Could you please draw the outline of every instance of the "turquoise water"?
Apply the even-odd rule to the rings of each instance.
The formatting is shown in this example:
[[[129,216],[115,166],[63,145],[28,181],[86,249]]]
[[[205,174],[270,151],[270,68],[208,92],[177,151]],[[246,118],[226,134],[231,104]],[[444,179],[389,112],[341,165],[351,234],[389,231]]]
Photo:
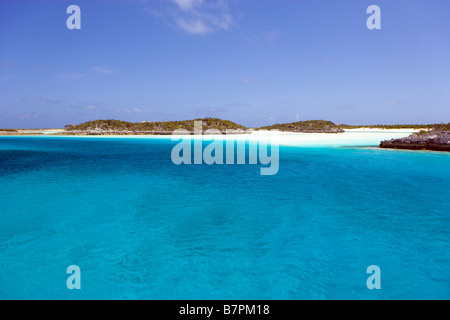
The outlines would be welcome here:
[[[381,150],[368,148],[318,147],[280,147],[280,169],[276,176],[260,176],[260,165],[196,165],[174,166],[169,155],[176,142],[164,139],[29,137],[0,137],[0,299],[380,299],[450,299],[450,155],[442,153]],[[68,290],[66,268],[77,264],[81,269],[81,290]],[[366,268],[377,264],[381,269],[381,290],[368,290]]]

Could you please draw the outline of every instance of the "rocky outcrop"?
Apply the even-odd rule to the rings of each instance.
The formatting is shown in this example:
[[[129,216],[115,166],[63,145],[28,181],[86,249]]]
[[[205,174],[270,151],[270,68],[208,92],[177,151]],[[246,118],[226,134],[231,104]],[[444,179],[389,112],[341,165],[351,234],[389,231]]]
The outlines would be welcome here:
[[[405,138],[395,139],[380,142],[380,148],[406,149],[413,150],[422,150],[445,151],[450,151],[450,131],[432,131],[430,132],[415,134]]]

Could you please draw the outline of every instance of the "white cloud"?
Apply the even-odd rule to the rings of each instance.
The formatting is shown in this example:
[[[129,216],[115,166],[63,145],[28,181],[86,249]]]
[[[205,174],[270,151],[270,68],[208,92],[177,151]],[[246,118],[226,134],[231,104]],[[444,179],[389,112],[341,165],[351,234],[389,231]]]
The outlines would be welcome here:
[[[402,105],[406,103],[403,101],[392,99],[388,99],[390,100],[385,100],[384,103],[390,105]]]
[[[18,118],[23,119],[33,119],[38,117],[39,116],[35,113],[31,114],[22,114],[18,115]]]
[[[268,31],[263,34],[263,36],[268,42],[272,42],[273,41],[277,38],[279,37],[280,33],[279,31]]]
[[[178,6],[181,9],[185,11],[189,11],[194,9],[202,4],[203,0],[173,0]]]
[[[115,73],[117,71],[106,66],[95,66],[83,71],[87,71],[86,72],[74,73],[64,73],[59,75],[59,78],[63,80],[68,80],[79,79],[94,76],[106,75]]]
[[[108,67],[104,66],[95,66],[90,69],[91,71],[92,72],[96,74],[108,74],[115,73],[116,71]]]
[[[233,23],[233,18],[228,5],[228,0],[170,0],[171,3],[166,14],[159,12],[156,13],[152,10],[153,15],[160,18],[167,17],[179,27],[183,31],[190,34],[205,34],[220,30],[228,30]]]
[[[192,34],[203,34],[212,31],[212,29],[205,24],[201,19],[186,21],[186,20],[182,18],[178,18],[176,21],[178,26],[186,32]]]
[[[143,110],[138,108],[134,108],[133,112],[134,111],[136,113],[140,113],[149,114],[149,111]]]
[[[40,97],[39,100],[40,101],[53,104],[60,104],[61,102],[60,100],[50,99],[46,97]]]
[[[91,75],[88,73],[62,73],[64,74],[60,74],[59,78],[63,80],[70,80],[84,78]]]
[[[144,114],[149,114],[151,113],[147,110],[145,110],[138,108],[135,108],[131,109],[124,109],[123,111],[127,113]]]

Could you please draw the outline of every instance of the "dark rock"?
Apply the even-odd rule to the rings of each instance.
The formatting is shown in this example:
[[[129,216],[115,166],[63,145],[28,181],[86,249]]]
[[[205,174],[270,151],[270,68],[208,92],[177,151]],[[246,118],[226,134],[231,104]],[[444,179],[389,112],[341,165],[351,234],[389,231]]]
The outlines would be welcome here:
[[[383,141],[380,144],[380,148],[406,149],[411,150],[422,150],[445,151],[450,151],[450,131],[432,131],[427,133],[414,134],[410,136],[405,138],[395,139]]]

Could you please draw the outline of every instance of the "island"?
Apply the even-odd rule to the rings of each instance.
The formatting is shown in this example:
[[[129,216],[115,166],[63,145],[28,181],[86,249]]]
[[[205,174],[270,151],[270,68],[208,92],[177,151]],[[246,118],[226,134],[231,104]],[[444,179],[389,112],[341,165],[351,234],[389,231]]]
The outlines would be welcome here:
[[[52,129],[0,129],[0,136],[42,135],[79,136],[150,135],[170,135],[177,130],[185,130],[194,135],[194,126],[195,122],[201,121],[201,134],[208,134],[207,130],[214,130],[223,134],[231,133],[238,134],[250,134],[254,132],[271,130],[289,133],[312,133],[340,134],[346,131],[357,131],[390,130],[394,131],[407,130],[418,131],[407,138],[389,140],[381,142],[380,147],[385,148],[420,150],[430,150],[449,151],[449,140],[450,124],[412,124],[384,125],[380,124],[374,125],[354,125],[336,124],[332,121],[318,120],[301,121],[260,127],[247,127],[229,120],[207,117],[191,120],[150,122],[152,121],[130,122],[112,119],[88,121],[80,124],[68,124],[64,128]]]
[[[6,135],[15,134],[19,133],[19,131],[15,129],[0,129],[0,135]]]
[[[61,135],[170,135],[176,130],[184,129],[192,133],[194,132],[194,121],[202,121],[202,133],[212,129],[220,131],[222,134],[226,134],[228,130],[233,130],[239,134],[248,134],[255,131],[264,130],[276,130],[284,132],[311,133],[342,133],[345,131],[337,125],[330,121],[318,120],[302,121],[284,124],[279,124],[257,128],[249,128],[231,121],[217,118],[198,118],[200,119],[177,121],[172,121],[152,122],[144,121],[136,123],[117,120],[100,120],[90,121],[77,125],[67,125],[63,132],[57,133]]]
[[[259,128],[259,129],[270,130],[278,130],[284,132],[314,133],[342,133],[345,131],[341,127],[330,121],[318,120],[312,120],[308,121],[300,121],[291,123],[279,124],[272,125]]]
[[[387,140],[380,143],[380,148],[400,149],[415,150],[447,151],[448,153],[450,150],[450,123],[446,124],[435,125],[431,130],[425,131],[427,130],[422,130],[409,136],[404,138]]]
[[[128,122],[117,120],[99,120],[91,121],[78,125],[67,125],[63,134],[74,135],[170,135],[176,130],[186,130],[194,134],[194,125],[195,121],[202,121],[202,134],[207,130],[217,130],[224,134],[229,130],[238,130],[242,133],[245,133],[247,128],[228,120],[224,120],[216,118],[204,118],[200,119],[177,121],[153,122],[144,121],[136,123]]]

